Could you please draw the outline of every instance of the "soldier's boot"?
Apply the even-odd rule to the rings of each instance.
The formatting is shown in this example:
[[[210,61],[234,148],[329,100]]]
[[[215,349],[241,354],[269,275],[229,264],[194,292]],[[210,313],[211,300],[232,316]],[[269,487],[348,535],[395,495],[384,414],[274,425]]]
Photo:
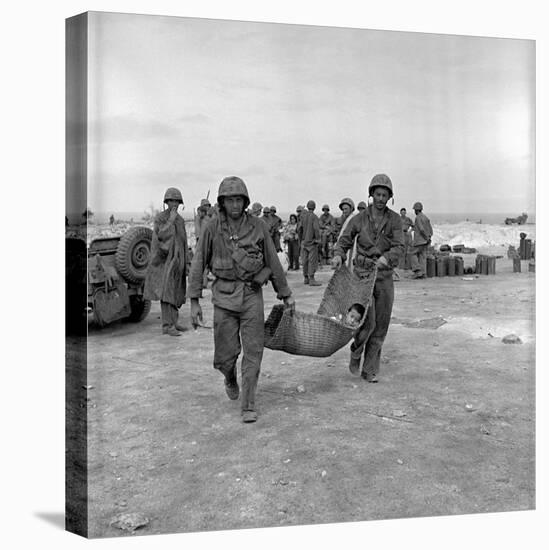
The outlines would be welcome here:
[[[360,364],[362,353],[362,347],[360,350],[356,351],[351,350],[349,366],[350,373],[356,376],[360,375]]]
[[[308,277],[305,277],[304,280],[304,285],[309,285],[310,283],[310,281]]]
[[[315,280],[314,276],[313,276],[309,278],[309,283],[307,283],[311,286],[320,286],[323,284],[319,281]]]
[[[186,327],[178,323],[176,323],[175,326],[176,330],[180,332],[186,332],[188,329],[188,327]]]
[[[163,334],[167,334],[171,336],[179,336],[182,334],[173,326],[169,326],[171,327],[165,328],[163,330]]]
[[[370,383],[377,383],[378,381],[376,374],[363,371],[361,374],[361,377]]]
[[[243,411],[242,412],[242,421],[245,423],[252,423],[257,421],[258,416],[256,411],[250,410],[245,410]]]
[[[235,400],[239,398],[239,386],[235,375],[234,374],[231,376],[227,376],[224,382],[225,390],[230,400]]]

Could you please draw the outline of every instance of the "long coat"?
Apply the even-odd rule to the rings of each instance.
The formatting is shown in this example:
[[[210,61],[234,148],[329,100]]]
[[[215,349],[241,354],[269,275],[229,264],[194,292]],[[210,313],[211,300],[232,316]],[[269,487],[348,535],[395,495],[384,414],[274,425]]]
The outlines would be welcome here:
[[[187,247],[187,239],[184,219],[178,214],[173,223],[169,222],[169,208],[158,214],[155,219],[151,247],[151,258],[145,282],[144,299],[157,300],[169,303],[178,308],[186,301]]]

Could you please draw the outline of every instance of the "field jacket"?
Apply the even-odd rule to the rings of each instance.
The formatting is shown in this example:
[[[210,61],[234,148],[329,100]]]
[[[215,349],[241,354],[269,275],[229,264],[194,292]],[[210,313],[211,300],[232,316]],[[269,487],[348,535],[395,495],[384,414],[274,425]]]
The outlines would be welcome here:
[[[372,214],[372,208],[371,204],[365,211],[352,217],[342,231],[334,249],[334,255],[340,255],[345,262],[347,252],[351,249],[356,238],[356,253],[355,266],[371,264],[380,257],[384,255],[389,267],[384,271],[392,271],[392,268],[397,267],[400,258],[404,250],[404,239],[400,215],[386,207],[382,219],[376,229]],[[384,270],[380,269],[378,273]]]
[[[298,225],[298,233],[302,244],[306,247],[319,244],[321,243],[320,234],[319,219],[313,211],[302,211],[300,223]]]
[[[224,212],[220,212],[218,216],[205,226],[198,244],[192,263],[189,278],[189,298],[200,298],[202,286],[202,275],[205,269],[210,270],[216,278],[212,287],[212,304],[236,312],[242,311],[245,286],[251,287],[252,280],[265,266],[271,270],[270,279],[278,298],[282,299],[291,295],[283,269],[280,262],[267,226],[264,221],[244,213],[242,222],[236,234],[232,233]]]
[[[414,228],[413,246],[420,245],[429,244],[430,241],[433,234],[433,231],[430,222],[428,218],[423,212],[419,212],[415,217]]]

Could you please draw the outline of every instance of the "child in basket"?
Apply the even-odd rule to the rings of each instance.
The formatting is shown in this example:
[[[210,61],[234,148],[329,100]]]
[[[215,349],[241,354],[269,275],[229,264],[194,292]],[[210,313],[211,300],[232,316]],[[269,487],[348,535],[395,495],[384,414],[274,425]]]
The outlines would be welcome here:
[[[352,328],[356,328],[360,327],[363,318],[365,313],[365,308],[362,304],[354,303],[349,309],[346,315],[343,323]]]

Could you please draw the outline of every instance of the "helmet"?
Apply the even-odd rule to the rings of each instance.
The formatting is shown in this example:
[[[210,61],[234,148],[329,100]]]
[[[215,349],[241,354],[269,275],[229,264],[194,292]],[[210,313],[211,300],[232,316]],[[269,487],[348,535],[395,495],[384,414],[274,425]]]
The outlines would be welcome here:
[[[389,196],[392,197],[393,195],[393,190],[392,183],[390,179],[387,175],[383,174],[376,174],[372,179],[368,189],[369,195],[371,196],[373,192],[373,188],[380,187],[386,188],[389,192]]]
[[[316,208],[316,204],[314,200],[309,200],[307,203],[307,209],[315,210],[314,209]]]
[[[266,213],[269,214],[271,213],[271,211],[270,207],[266,206],[263,209],[263,213],[266,214]]]
[[[231,176],[223,179],[219,187],[217,201],[221,208],[221,204],[220,199],[224,197],[236,196],[240,196],[244,197],[245,201],[244,208],[247,208],[250,203],[248,192],[246,186],[244,182],[241,178],[235,176]]]
[[[422,211],[423,207],[422,203],[420,202],[415,202],[413,206],[413,210],[418,210]]]
[[[304,207],[302,205],[298,205],[296,209],[296,212],[300,212],[303,211]]]
[[[360,201],[357,206],[357,209],[366,209],[367,207],[366,203],[364,201]]]
[[[183,200],[182,195],[179,189],[171,187],[166,190],[163,201],[165,203],[169,200],[176,200],[183,204]]]
[[[200,203],[200,206],[203,207],[210,207],[211,205],[211,204],[208,199],[202,199]]]
[[[277,211],[275,206],[271,206],[270,209],[270,210],[272,213],[276,213],[276,211]]]
[[[262,205],[258,202],[254,202],[251,208],[251,209],[254,214],[260,213],[262,210]]]
[[[322,206],[322,210],[324,211],[328,211],[330,210],[329,205],[326,204]]]
[[[353,200],[350,198],[343,198],[340,202],[339,207],[341,211],[342,209],[342,205],[346,204],[350,206],[352,212],[354,210],[355,206]]]

